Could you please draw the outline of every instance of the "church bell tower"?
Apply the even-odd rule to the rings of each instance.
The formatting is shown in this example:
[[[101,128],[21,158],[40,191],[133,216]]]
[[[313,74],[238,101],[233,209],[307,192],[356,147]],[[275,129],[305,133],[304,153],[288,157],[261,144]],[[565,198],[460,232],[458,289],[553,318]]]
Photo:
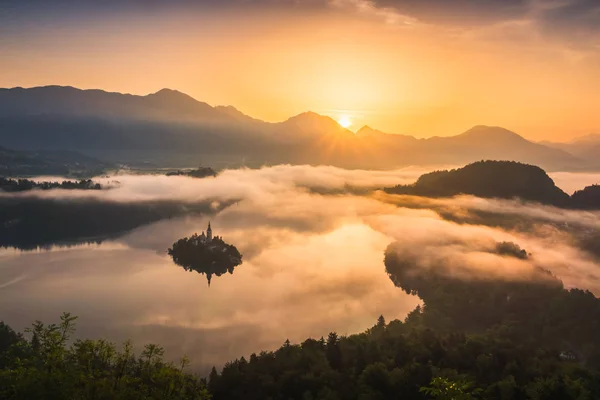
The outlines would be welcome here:
[[[210,223],[210,221],[209,220],[207,231],[207,240],[210,241],[212,240],[212,231]]]

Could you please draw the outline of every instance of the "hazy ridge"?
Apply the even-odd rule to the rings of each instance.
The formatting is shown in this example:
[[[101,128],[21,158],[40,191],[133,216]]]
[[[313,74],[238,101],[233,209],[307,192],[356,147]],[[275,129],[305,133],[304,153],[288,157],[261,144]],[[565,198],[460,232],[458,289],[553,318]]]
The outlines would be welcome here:
[[[75,150],[112,162],[179,167],[203,163],[218,167],[257,166],[285,163],[318,165],[325,164],[348,168],[386,169],[410,165],[465,164],[484,159],[511,160],[538,165],[547,170],[593,170],[597,165],[584,157],[578,157],[563,149],[532,142],[513,132],[499,127],[476,126],[459,135],[418,139],[410,136],[391,134],[364,127],[355,134],[336,123],[332,118],[312,112],[306,112],[277,123],[265,122],[246,115],[231,106],[211,106],[180,92],[166,89],[144,96],[105,92],[101,90],[82,90],[71,87],[49,86],[28,89],[18,88],[0,90],[0,143],[6,147],[22,150]]]

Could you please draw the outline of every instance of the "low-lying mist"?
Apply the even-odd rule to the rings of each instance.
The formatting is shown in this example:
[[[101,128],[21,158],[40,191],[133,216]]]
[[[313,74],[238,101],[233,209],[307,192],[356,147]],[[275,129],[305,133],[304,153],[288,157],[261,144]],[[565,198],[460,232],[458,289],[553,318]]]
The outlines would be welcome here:
[[[102,202],[135,204],[163,200],[186,205],[209,204],[209,208],[159,220],[97,245],[85,245],[51,251],[21,252],[7,248],[0,253],[0,296],[0,316],[19,329],[35,319],[50,321],[65,310],[80,315],[80,334],[95,337],[105,336],[118,341],[131,336],[138,342],[159,341],[174,358],[186,352],[202,371],[236,357],[277,347],[287,338],[293,341],[328,335],[329,330],[348,335],[370,327],[381,313],[388,319],[402,318],[420,302],[396,287],[387,275],[383,262],[385,249],[392,243],[423,275],[442,267],[442,273],[465,281],[537,279],[537,268],[547,269],[567,286],[587,289],[600,296],[600,257],[588,240],[600,234],[600,213],[567,210],[512,200],[483,199],[466,196],[443,199],[390,195],[373,189],[412,182],[428,169],[411,168],[392,171],[343,170],[338,168],[283,165],[269,168],[226,170],[214,178],[169,177],[154,175],[119,175],[95,180],[110,185],[111,189],[99,191],[52,190],[0,195],[6,199],[32,198],[70,203],[93,200]],[[176,268],[165,251],[177,239],[204,230],[209,219],[216,234],[237,247],[243,255],[243,263],[233,274],[214,278],[210,289],[202,276]],[[501,243],[513,243],[526,251],[527,257],[517,257],[498,250]]]

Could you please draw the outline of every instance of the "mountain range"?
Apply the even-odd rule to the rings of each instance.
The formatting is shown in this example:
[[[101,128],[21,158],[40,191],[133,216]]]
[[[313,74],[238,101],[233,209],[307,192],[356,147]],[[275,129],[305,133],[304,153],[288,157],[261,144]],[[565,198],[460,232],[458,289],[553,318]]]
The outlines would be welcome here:
[[[598,156],[600,153],[600,134],[588,134],[565,143],[561,143],[546,141],[540,142],[540,144],[567,152],[577,157],[582,160],[594,169],[600,169],[600,160]]]
[[[174,167],[208,164],[217,167],[256,166],[281,163],[304,164],[325,164],[348,168],[365,168],[384,169],[410,165],[465,164],[484,159],[511,160],[538,165],[548,170],[581,170],[599,167],[583,150],[546,143],[534,143],[511,131],[498,127],[476,126],[461,134],[455,136],[420,139],[411,136],[385,133],[366,126],[355,133],[343,128],[331,118],[310,112],[300,114],[278,123],[265,122],[251,117],[230,106],[211,106],[178,91],[166,89],[144,96],[58,86],[0,89],[0,145],[17,150],[36,151],[76,151],[111,162]]]

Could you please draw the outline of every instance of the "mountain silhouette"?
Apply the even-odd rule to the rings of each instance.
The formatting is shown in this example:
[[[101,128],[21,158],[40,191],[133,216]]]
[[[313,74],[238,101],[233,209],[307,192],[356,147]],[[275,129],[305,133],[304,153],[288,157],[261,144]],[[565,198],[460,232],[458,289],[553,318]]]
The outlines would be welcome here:
[[[540,142],[540,144],[567,152],[579,158],[588,164],[593,169],[600,169],[600,161],[598,158],[598,154],[600,154],[600,134],[589,134],[564,143],[546,141]]]
[[[287,136],[306,137],[312,137],[335,136],[345,138],[350,140],[354,138],[354,133],[340,126],[339,123],[330,117],[321,115],[311,111],[308,111],[292,117],[283,122],[276,124],[276,130],[280,131]]]
[[[562,169],[569,170],[576,169],[582,166],[582,161],[565,151],[534,143],[511,131],[498,127],[480,125],[472,128],[459,135],[444,137],[434,137],[423,139],[419,139],[406,135],[389,134],[367,127],[362,127],[356,134],[359,139],[380,145],[402,157],[407,164],[465,164],[483,159],[502,160],[510,160],[541,165],[549,169]]]
[[[361,139],[372,140],[389,141],[391,140],[399,143],[403,142],[407,144],[415,144],[419,140],[413,136],[400,134],[394,134],[392,135],[370,127],[365,125],[356,132],[355,136]]]
[[[0,115],[9,116],[17,116],[54,115],[80,117],[112,118],[158,120],[162,119],[173,120],[200,120],[204,119],[219,120],[230,118],[227,114],[223,113],[207,104],[196,100],[189,96],[176,90],[166,89],[144,96],[108,92],[95,89],[83,90],[67,86],[46,86],[27,89],[19,88],[5,89],[0,89]]]
[[[305,112],[278,123],[265,122],[251,117],[230,106],[212,106],[175,90],[165,89],[143,96],[60,86],[0,89],[0,143],[16,150],[68,150],[82,152],[104,160],[134,165],[138,163],[169,167],[186,167],[200,162],[217,167],[256,166],[281,163],[328,164],[342,167],[386,169],[410,165],[465,164],[483,159],[507,159],[539,165],[549,170],[574,170],[589,167],[582,160],[563,150],[531,142],[515,133],[499,127],[477,126],[457,136],[418,139],[407,135],[389,134],[365,126],[355,134],[341,126],[332,118],[312,112]]]

